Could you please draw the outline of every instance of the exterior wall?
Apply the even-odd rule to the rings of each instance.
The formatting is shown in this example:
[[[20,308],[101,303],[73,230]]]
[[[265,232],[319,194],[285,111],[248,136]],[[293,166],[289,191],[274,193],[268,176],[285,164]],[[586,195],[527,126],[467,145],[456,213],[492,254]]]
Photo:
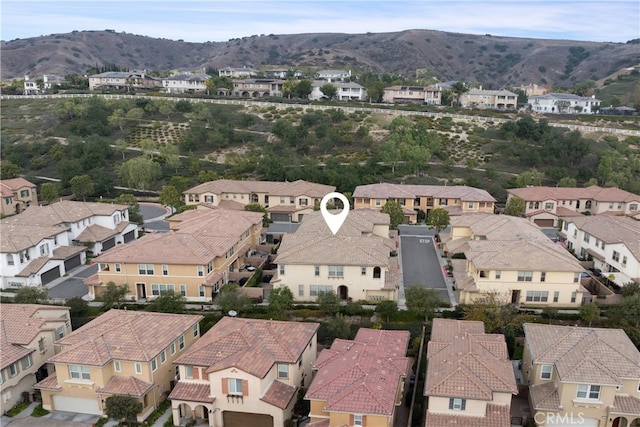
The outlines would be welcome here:
[[[2,370],[2,376],[6,379],[0,388],[0,393],[2,409],[3,412],[10,409],[22,401],[22,393],[26,392],[30,394],[33,390],[33,386],[36,382],[35,372],[39,369],[34,362],[27,370],[22,370],[21,362],[24,358],[17,362],[20,371],[16,377],[8,378],[9,368]]]
[[[515,109],[517,102],[517,95],[513,94],[492,94],[491,91],[486,92],[482,91],[474,92],[470,91],[462,94],[460,98],[461,105],[464,107],[481,108]]]
[[[486,416],[486,405],[491,402],[470,399],[466,399],[465,411],[457,410],[453,410],[449,409],[450,398],[448,397],[428,396],[428,411],[432,413],[440,413],[473,416]]]
[[[37,190],[35,186],[25,186],[14,189],[14,195],[8,197],[4,197],[0,204],[0,214],[4,215],[11,215],[22,212],[26,208],[32,205],[38,206]]]
[[[483,212],[494,213],[494,201],[481,202],[475,201],[467,201],[456,198],[437,198],[426,196],[417,196],[416,199],[407,197],[405,198],[390,198],[380,195],[380,198],[366,198],[358,197],[354,199],[354,208],[357,209],[361,208],[380,209],[387,201],[391,200],[396,201],[401,204],[404,208],[411,210],[423,210],[427,215],[431,209],[438,208],[444,208],[448,206],[461,206],[464,213],[475,212]]]
[[[531,104],[532,110],[541,113],[573,113],[590,114],[595,113],[598,106],[600,105],[600,101],[596,99],[587,97],[579,97],[568,99],[554,97],[550,95],[543,95],[541,96],[531,96],[529,99],[529,103]],[[567,107],[560,108],[555,104],[560,101],[568,102]]]

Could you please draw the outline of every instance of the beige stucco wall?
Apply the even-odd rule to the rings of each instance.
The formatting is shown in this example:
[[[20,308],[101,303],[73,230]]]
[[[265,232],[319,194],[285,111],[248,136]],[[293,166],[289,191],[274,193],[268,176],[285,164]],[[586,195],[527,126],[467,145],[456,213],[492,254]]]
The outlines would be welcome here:
[[[466,399],[465,411],[455,410],[450,410],[449,407],[450,398],[448,397],[429,396],[428,401],[428,411],[434,413],[441,413],[472,416],[486,416],[486,405],[491,402],[470,399]]]

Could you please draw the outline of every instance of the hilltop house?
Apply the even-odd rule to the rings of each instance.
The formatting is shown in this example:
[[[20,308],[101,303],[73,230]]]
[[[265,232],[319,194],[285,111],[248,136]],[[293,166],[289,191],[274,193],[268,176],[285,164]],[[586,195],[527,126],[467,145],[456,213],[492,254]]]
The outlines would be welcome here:
[[[366,88],[358,83],[352,82],[329,82],[322,80],[314,80],[312,84],[312,91],[309,97],[310,100],[315,101],[327,99],[326,95],[321,90],[322,86],[329,84],[333,85],[337,90],[333,99],[343,101],[362,101],[366,100]]]
[[[23,178],[19,177],[10,179],[0,180],[0,194],[2,198],[0,205],[0,215],[5,216],[21,213],[23,210],[32,205],[37,206],[38,202],[37,189],[36,185]]]
[[[233,89],[231,92],[233,96],[247,98],[272,97],[282,97],[284,80],[274,79],[245,79],[243,80],[233,80]]]
[[[212,426],[227,426],[278,427],[288,425],[299,390],[308,386],[311,380],[311,367],[317,358],[317,337],[318,323],[304,322],[292,322],[224,317],[187,351],[174,361],[180,378],[168,397],[172,401],[173,423],[177,426],[190,422]]]
[[[114,89],[118,90],[123,89],[141,88],[150,89],[157,88],[162,86],[160,79],[154,77],[148,76],[144,70],[142,71],[109,71],[89,76],[89,90],[105,90]]]
[[[599,108],[601,101],[595,98],[595,96],[589,97],[585,97],[573,94],[565,93],[551,93],[543,95],[538,95],[530,96],[528,101],[533,111],[541,113],[589,114],[596,113]]]
[[[467,108],[494,109],[505,110],[515,110],[517,105],[517,94],[504,89],[500,90],[484,90],[481,88],[472,88],[466,92],[462,93],[459,101],[461,106]]]
[[[418,216],[418,211],[423,211],[427,216],[433,208],[444,208],[453,216],[471,212],[482,212],[493,213],[496,200],[487,191],[466,186],[403,185],[405,184],[378,183],[380,184],[361,185],[355,188],[353,195],[354,201],[354,209],[364,208],[369,209],[380,209],[387,201],[396,201],[401,205],[405,214],[405,223],[416,223]]]
[[[394,426],[398,406],[402,404],[405,380],[411,368],[409,358],[405,357],[410,337],[408,331],[375,330],[361,327],[353,340],[336,339],[329,349],[323,349],[314,365],[315,376],[304,398],[310,401],[310,427],[371,426]]]
[[[581,258],[589,258],[593,260],[594,267],[602,271],[604,275],[620,286],[633,282],[640,283],[640,223],[630,218],[617,216],[603,215],[593,216],[572,217],[562,219],[561,231],[557,234],[567,243],[567,248]]]
[[[343,300],[397,300],[400,275],[398,259],[395,255],[397,241],[389,235],[389,216],[376,210],[351,210],[339,231],[334,235],[326,224],[320,213],[316,212],[306,215],[297,232],[283,236],[275,262],[278,266],[278,272],[271,282],[275,288],[289,287],[297,300],[304,301],[314,300],[320,292],[335,292]]]
[[[203,316],[119,310],[112,309],[93,320],[81,328],[55,341],[61,351],[47,361],[55,365],[55,372],[34,386],[41,391],[43,407],[50,411],[64,411],[104,416],[105,402],[110,396],[124,395],[133,397],[142,404],[143,409],[137,416],[138,421],[143,421],[157,408],[171,389],[171,383],[179,378],[173,363],[200,338],[199,322]]]
[[[389,103],[410,103],[432,105],[441,105],[442,89],[439,85],[431,86],[408,86],[396,85],[384,88],[382,102]]]
[[[534,412],[534,419],[538,426],[640,427],[640,353],[623,330],[524,323],[525,345],[522,363],[522,371],[525,383],[529,385],[530,404]]]
[[[525,204],[524,216],[540,227],[557,227],[559,218],[564,217],[579,217],[583,215],[597,215],[601,214],[618,215],[628,215],[640,219],[640,196],[617,188],[603,188],[595,185],[585,188],[559,187],[530,187],[507,189],[508,195],[507,204],[512,197],[518,197],[524,200]]]
[[[211,78],[209,75],[202,73],[183,73],[170,76],[162,79],[162,86],[167,93],[187,93],[206,92],[207,88],[206,82]]]
[[[560,245],[554,243],[536,226],[524,219],[505,215],[482,214],[478,213],[451,218],[451,232],[441,233],[443,248],[449,257],[459,253],[464,254],[463,259],[451,259],[456,290],[460,292],[460,303],[468,303],[486,298],[490,295],[503,302],[521,305],[550,306],[580,306],[582,302],[582,293],[589,293],[580,283],[580,277],[584,269],[575,257]]]
[[[85,279],[90,297],[99,297],[108,282],[112,281],[118,285],[127,284],[129,288],[128,297],[132,299],[152,299],[167,291],[173,291],[182,295],[189,301],[207,302],[211,300],[228,281],[229,271],[239,271],[244,256],[258,245],[261,239],[263,214],[257,212],[201,209],[186,211],[171,218],[172,230],[166,233],[147,234],[133,243],[116,247],[97,257],[95,261],[99,266],[99,270],[95,275]]]
[[[72,332],[68,307],[30,304],[9,304],[3,303],[0,312],[0,319],[2,331],[0,335],[0,391],[2,407],[6,410],[11,408],[22,400],[25,393],[31,396],[33,392],[33,385],[49,375],[49,368],[46,361],[55,354],[54,342]]]
[[[435,318],[433,322],[431,337],[427,350],[427,369],[424,394],[428,399],[425,427],[442,427],[452,425],[499,427],[511,427],[510,406],[512,396],[518,393],[513,368],[508,353],[504,335],[500,334],[485,334],[483,322],[477,321],[465,321]]]
[[[212,207],[220,207],[222,203],[227,204],[233,202],[242,208],[248,204],[258,204],[266,209],[271,221],[300,221],[304,215],[313,212],[314,206],[319,203],[326,194],[335,191],[335,187],[299,180],[291,182],[249,181],[221,179],[204,183],[184,191],[184,200],[187,205],[203,204]]]
[[[241,68],[231,67],[225,67],[218,70],[219,77],[242,78],[249,78],[258,74],[258,70],[246,66]]]
[[[344,70],[329,69],[325,70],[321,70],[316,73],[316,77],[321,80],[332,81],[347,81],[351,79],[351,70]]]

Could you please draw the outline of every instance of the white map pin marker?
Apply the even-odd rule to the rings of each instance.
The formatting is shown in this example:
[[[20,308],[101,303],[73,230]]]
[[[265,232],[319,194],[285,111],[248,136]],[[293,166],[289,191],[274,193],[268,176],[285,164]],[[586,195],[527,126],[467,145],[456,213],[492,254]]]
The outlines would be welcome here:
[[[335,235],[339,230],[348,216],[350,207],[348,199],[342,194],[335,191],[324,196],[320,204],[320,210],[325,221],[331,231]],[[326,206],[329,201],[337,198],[343,202],[343,210],[338,214],[330,214]]]

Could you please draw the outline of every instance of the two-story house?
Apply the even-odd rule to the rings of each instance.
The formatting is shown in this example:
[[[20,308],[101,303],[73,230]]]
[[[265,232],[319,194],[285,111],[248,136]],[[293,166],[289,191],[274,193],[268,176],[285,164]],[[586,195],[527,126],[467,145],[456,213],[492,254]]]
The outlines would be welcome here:
[[[347,81],[351,79],[351,70],[329,69],[321,70],[316,73],[316,77],[320,80],[333,81]]]
[[[202,73],[183,73],[170,76],[162,79],[162,86],[167,93],[188,93],[205,92],[207,88],[206,82],[211,78],[209,75]]]
[[[336,89],[336,93],[333,99],[343,101],[362,101],[366,100],[367,93],[365,87],[355,82],[329,82],[322,80],[314,80],[312,84],[312,91],[308,98],[313,101],[326,100],[327,96],[322,92],[321,88],[327,84],[333,85]]]
[[[292,322],[224,317],[196,343],[174,362],[180,374],[180,379],[169,396],[172,403],[173,420],[175,427],[191,420],[211,426],[240,426],[273,427],[285,426],[291,417],[299,390],[308,386],[311,382],[312,366],[317,356],[317,337],[318,323],[304,322]]]
[[[567,248],[581,258],[591,258],[594,262],[594,267],[602,271],[604,275],[621,286],[634,281],[640,283],[640,222],[627,217],[604,215],[562,218],[562,225],[558,235],[567,243]]]
[[[397,300],[400,277],[399,263],[396,256],[397,242],[389,235],[389,216],[376,210],[351,210],[339,231],[334,235],[319,212],[306,215],[297,231],[283,236],[275,262],[278,266],[278,272],[271,282],[275,288],[288,287],[297,300],[304,301],[314,300],[320,292],[334,292],[343,300]]]
[[[165,398],[170,391],[172,383],[179,378],[173,362],[187,351],[200,337],[199,322],[203,316],[119,310],[112,309],[93,320],[79,329],[56,341],[61,351],[47,361],[55,365],[55,372],[34,386],[41,391],[43,407],[50,411],[63,411],[99,415],[104,415],[105,402],[110,396],[123,395],[134,397],[142,404],[143,409],[137,416],[138,421],[143,421]]]
[[[515,110],[517,105],[517,94],[504,89],[500,90],[485,90],[481,88],[473,88],[460,95],[460,104],[462,107],[469,108],[511,110]]]
[[[30,304],[11,304],[3,303],[0,312],[1,331],[0,336],[0,393],[2,406],[6,411],[24,399],[24,394],[31,396],[34,384],[50,375],[46,360],[55,355],[54,342],[72,332],[68,307]]]
[[[10,179],[0,180],[0,194],[2,198],[0,205],[0,215],[5,216],[20,213],[29,206],[37,206],[38,204],[36,185],[23,178],[18,177]]]
[[[249,204],[258,204],[266,209],[271,220],[288,222],[301,220],[304,215],[313,212],[314,208],[326,194],[335,191],[335,187],[327,185],[313,183],[302,180],[290,182],[258,181],[250,181],[221,179],[204,183],[184,191],[184,198],[185,204],[190,205],[204,204],[208,206],[217,207],[223,202],[235,202],[243,206]]]
[[[536,186],[521,188],[508,189],[507,204],[512,197],[519,197],[525,201],[525,210],[524,214],[529,220],[542,227],[558,227],[558,219],[562,217],[605,214],[626,215],[640,219],[640,196],[618,188],[605,188],[593,185],[585,188]]]
[[[451,232],[441,233],[443,248],[451,260],[456,290],[460,291],[460,303],[468,303],[485,298],[489,294],[504,302],[522,305],[549,306],[580,306],[582,302],[582,294],[588,292],[579,282],[584,269],[575,257],[560,245],[554,243],[536,226],[525,219],[504,215],[497,215],[476,213],[451,218]],[[458,253],[464,254],[463,260],[453,255]]]
[[[442,97],[442,89],[439,85],[431,86],[408,86],[397,85],[384,88],[383,93],[382,101],[386,103],[410,103],[432,105],[440,105]]]
[[[247,98],[272,97],[282,97],[284,80],[274,79],[245,79],[243,80],[233,80],[233,88],[232,92],[233,96]]]
[[[225,67],[218,70],[219,77],[242,78],[249,78],[258,74],[259,71],[250,67]]]
[[[416,223],[418,216],[418,211],[423,211],[427,216],[432,209],[439,208],[446,209],[451,216],[472,212],[482,212],[493,213],[496,199],[484,190],[472,187],[464,186],[408,185],[404,184],[381,183],[357,186],[353,192],[354,209],[364,208],[369,209],[380,209],[388,201],[398,202],[403,208],[406,223]]]
[[[96,90],[123,89],[131,89],[140,88],[151,89],[161,87],[162,85],[160,80],[154,77],[148,76],[145,71],[127,71],[123,72],[119,71],[111,71],[89,76],[89,90]]]
[[[329,349],[323,349],[314,365],[315,376],[304,398],[310,401],[310,427],[373,426],[393,426],[396,418],[397,409],[402,403],[405,380],[411,368],[410,359],[405,357],[410,337],[409,331],[375,330],[361,327],[353,340],[335,339]]]
[[[424,394],[428,399],[428,407],[426,414],[425,427],[440,427],[452,425],[475,426],[511,427],[510,406],[512,396],[518,393],[513,367],[510,361],[504,336],[500,334],[485,334],[483,322],[477,321],[465,321],[435,318],[433,322],[431,337],[427,350],[427,369]]]
[[[538,427],[564,426],[609,427],[640,427],[640,353],[623,330],[524,323],[525,343],[522,364],[523,377],[529,388],[530,403],[534,413],[534,420]]]
[[[587,97],[566,93],[549,93],[549,94],[529,96],[528,101],[533,111],[540,113],[575,114],[591,114],[596,113],[600,105],[601,101],[594,97]]]
[[[189,301],[210,301],[223,285],[228,282],[228,272],[240,269],[241,258],[260,243],[262,228],[263,214],[258,212],[201,209],[184,212],[171,218],[172,230],[166,233],[158,233],[148,234],[128,245],[121,245],[108,251],[96,258],[99,268],[99,272],[85,280],[90,296],[95,297],[100,296],[107,283],[111,281],[119,285],[127,284],[129,288],[128,297],[132,299],[152,299],[167,291],[179,293]]]

